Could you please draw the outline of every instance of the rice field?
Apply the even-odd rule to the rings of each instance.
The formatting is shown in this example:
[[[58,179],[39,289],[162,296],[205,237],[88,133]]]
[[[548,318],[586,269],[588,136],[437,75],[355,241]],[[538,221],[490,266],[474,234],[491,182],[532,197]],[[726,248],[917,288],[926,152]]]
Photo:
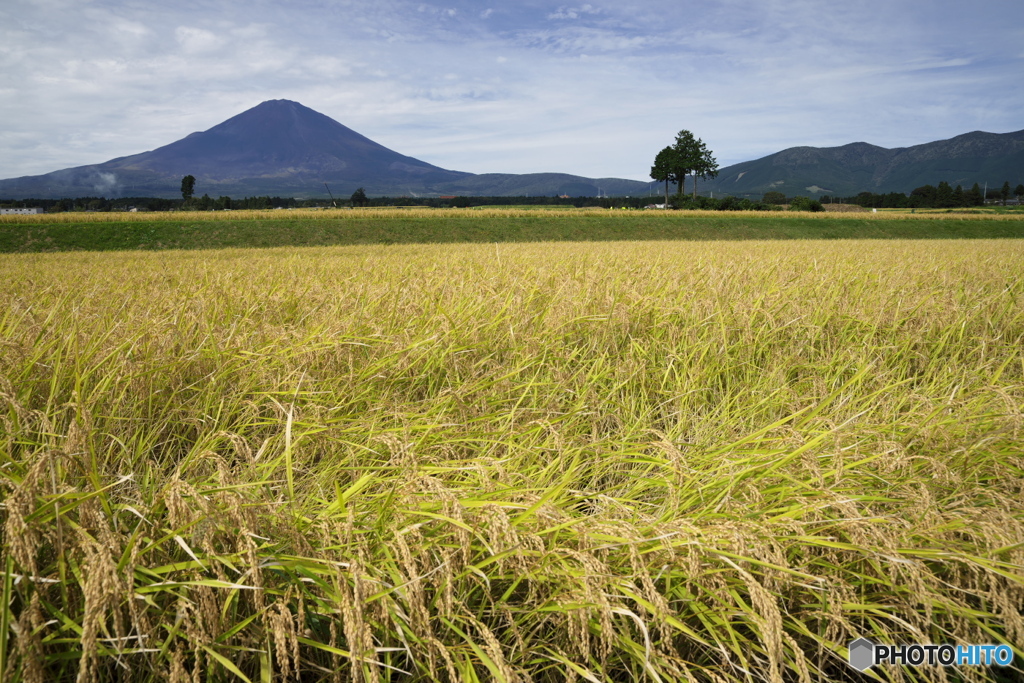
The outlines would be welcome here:
[[[0,484],[3,580],[0,589],[0,676],[6,681],[633,681],[795,682],[852,681],[1015,681],[1024,673],[1024,243],[1019,240],[518,243],[0,255]],[[1015,649],[1011,667],[876,667],[861,675],[847,664],[847,645],[860,636],[884,643],[1006,644]]]

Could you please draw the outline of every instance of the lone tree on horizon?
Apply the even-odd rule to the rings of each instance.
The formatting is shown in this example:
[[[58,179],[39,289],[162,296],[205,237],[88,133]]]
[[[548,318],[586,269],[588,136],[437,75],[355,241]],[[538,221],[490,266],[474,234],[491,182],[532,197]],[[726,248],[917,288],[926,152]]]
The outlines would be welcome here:
[[[365,188],[359,187],[351,196],[350,200],[354,206],[363,206],[367,203],[368,199],[364,189]]]
[[[181,193],[184,200],[188,200],[191,199],[194,193],[195,183],[196,179],[191,175],[186,175],[181,182]]]
[[[682,130],[677,134],[674,144],[659,152],[651,169],[651,178],[666,182],[666,204],[667,202],[667,186],[670,181],[678,184],[678,195],[683,195],[686,176],[692,174],[694,178],[694,197],[696,197],[696,177],[705,179],[717,177],[718,171],[717,162],[703,141],[687,130]]]

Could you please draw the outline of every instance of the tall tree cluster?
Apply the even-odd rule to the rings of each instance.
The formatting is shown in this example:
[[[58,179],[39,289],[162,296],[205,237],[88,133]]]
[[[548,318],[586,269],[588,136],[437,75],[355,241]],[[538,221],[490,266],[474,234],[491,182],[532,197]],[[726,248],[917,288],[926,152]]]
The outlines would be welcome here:
[[[685,188],[685,180],[688,175],[693,175],[693,197],[697,197],[697,178],[708,179],[718,176],[718,163],[703,141],[696,137],[688,130],[682,130],[677,135],[673,144],[664,148],[656,156],[650,174],[651,178],[665,183],[666,205],[668,201],[668,184],[675,183],[678,187],[678,194],[682,195]]]

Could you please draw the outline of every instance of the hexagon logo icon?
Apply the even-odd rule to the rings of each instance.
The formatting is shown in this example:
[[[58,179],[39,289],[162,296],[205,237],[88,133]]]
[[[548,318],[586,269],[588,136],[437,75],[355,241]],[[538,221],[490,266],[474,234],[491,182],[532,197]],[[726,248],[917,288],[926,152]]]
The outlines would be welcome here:
[[[854,668],[862,672],[871,667],[874,663],[874,643],[866,638],[859,638],[849,644],[849,664]]]

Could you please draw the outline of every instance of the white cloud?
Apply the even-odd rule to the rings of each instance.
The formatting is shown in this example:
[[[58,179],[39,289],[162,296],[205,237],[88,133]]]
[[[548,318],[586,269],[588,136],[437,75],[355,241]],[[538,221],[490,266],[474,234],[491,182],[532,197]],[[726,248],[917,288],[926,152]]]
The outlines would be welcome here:
[[[973,62],[968,58],[957,58],[955,59],[923,60],[915,60],[910,62],[906,66],[911,69],[918,70],[945,69],[968,66]]]
[[[584,15],[591,15],[600,14],[601,10],[589,4],[585,4],[578,8],[559,7],[556,11],[547,15],[547,19],[554,19],[558,20],[565,19],[577,19]]]
[[[447,7],[439,8],[426,4],[420,4],[417,9],[418,12],[425,14],[451,18],[456,16],[458,12],[457,8]]]
[[[186,53],[192,53],[194,54],[208,52],[220,48],[223,44],[223,39],[212,32],[204,29],[186,26],[179,26],[175,31],[175,35],[176,39]]]
[[[520,44],[530,47],[536,47],[557,52],[611,52],[626,53],[655,45],[655,40],[648,36],[623,34],[615,31],[599,28],[573,27],[568,29],[556,30],[539,30],[521,33],[518,38]]]

